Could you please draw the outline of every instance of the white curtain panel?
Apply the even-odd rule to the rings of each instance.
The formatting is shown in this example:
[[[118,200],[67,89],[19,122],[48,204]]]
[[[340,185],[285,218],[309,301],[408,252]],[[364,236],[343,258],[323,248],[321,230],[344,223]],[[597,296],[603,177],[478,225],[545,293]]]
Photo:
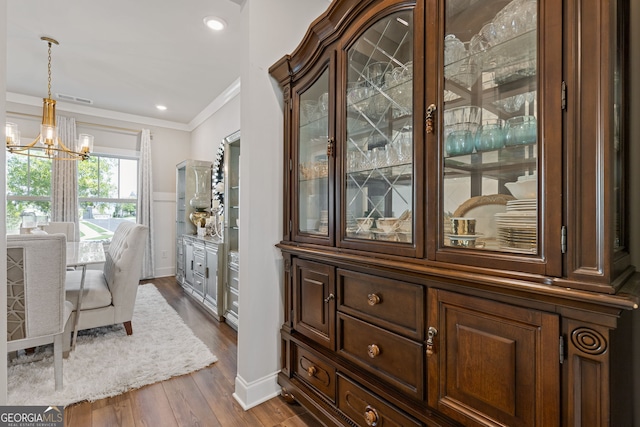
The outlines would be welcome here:
[[[151,155],[151,139],[150,130],[144,128],[141,133],[140,156],[138,171],[138,195],[137,222],[148,227],[147,241],[145,247],[141,277],[144,279],[154,278],[154,269],[153,208],[152,160]]]
[[[75,235],[79,237],[78,196],[77,161],[61,160],[57,161],[55,159],[52,163],[52,196],[51,221],[58,222],[72,222],[76,225]],[[62,116],[57,116],[58,137],[70,149],[75,151],[77,149],[76,134],[76,124],[75,119]],[[63,158],[65,153],[57,153]]]

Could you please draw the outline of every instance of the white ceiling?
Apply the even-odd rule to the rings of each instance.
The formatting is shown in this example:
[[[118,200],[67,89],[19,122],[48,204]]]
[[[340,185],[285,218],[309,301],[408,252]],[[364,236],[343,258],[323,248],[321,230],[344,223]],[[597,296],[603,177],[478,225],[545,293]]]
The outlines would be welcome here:
[[[95,108],[188,124],[240,77],[240,4],[245,0],[118,0],[98,1],[76,0],[8,0],[7,5],[7,93],[44,98],[47,94],[47,44],[39,38],[45,35],[58,40],[61,45],[52,47],[52,97],[58,101],[57,93],[92,100]],[[221,17],[229,24],[223,32],[214,32],[204,25],[203,18],[212,15]],[[156,109],[155,104],[165,104],[168,109],[163,112]]]

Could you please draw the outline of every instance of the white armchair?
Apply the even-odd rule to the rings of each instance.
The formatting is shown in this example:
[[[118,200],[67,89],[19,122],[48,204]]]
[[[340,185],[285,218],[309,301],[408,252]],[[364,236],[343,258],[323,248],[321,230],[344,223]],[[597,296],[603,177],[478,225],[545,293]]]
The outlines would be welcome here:
[[[128,336],[132,334],[132,328],[131,321],[140,277],[145,238],[149,228],[130,222],[124,222],[119,225],[114,234],[106,254],[106,260],[103,270],[86,270],[82,302],[78,324],[78,330],[123,323]],[[79,292],[82,272],[82,271],[67,272],[66,287],[66,298],[74,303],[73,312],[64,337],[65,351],[70,349],[70,339],[76,314],[75,306]]]
[[[52,343],[54,344],[54,370],[56,391],[61,389],[63,384],[63,367],[62,360],[63,334],[70,317],[72,308],[71,302],[65,300],[66,252],[66,240],[63,234],[41,235],[32,235],[7,235],[7,350],[10,352]]]

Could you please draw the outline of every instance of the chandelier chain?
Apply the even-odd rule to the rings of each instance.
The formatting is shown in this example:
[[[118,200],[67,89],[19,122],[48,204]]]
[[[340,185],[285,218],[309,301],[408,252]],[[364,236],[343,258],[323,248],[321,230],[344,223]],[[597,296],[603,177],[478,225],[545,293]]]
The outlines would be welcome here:
[[[51,99],[51,51],[52,43],[48,41],[48,98]]]

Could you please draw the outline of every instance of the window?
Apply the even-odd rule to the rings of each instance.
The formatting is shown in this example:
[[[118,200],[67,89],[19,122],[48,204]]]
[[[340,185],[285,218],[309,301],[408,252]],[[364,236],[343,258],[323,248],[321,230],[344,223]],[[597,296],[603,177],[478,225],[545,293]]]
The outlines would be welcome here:
[[[93,154],[88,161],[78,161],[78,189],[80,228],[80,240],[106,240],[110,238],[118,224],[123,221],[136,221],[137,193],[137,179],[138,159],[133,157]],[[23,213],[33,212],[43,220],[50,216],[51,204],[51,160],[8,154],[7,159],[7,231],[18,233]]]
[[[6,219],[8,233],[18,233],[22,220],[22,215],[26,213],[34,213],[43,220],[50,215],[51,207],[51,160],[12,154],[7,153],[7,196]]]
[[[81,240],[98,240],[109,239],[120,222],[127,220],[136,222],[137,196],[137,177],[138,159],[103,155],[95,155],[86,161],[78,163],[78,189],[80,226]]]

